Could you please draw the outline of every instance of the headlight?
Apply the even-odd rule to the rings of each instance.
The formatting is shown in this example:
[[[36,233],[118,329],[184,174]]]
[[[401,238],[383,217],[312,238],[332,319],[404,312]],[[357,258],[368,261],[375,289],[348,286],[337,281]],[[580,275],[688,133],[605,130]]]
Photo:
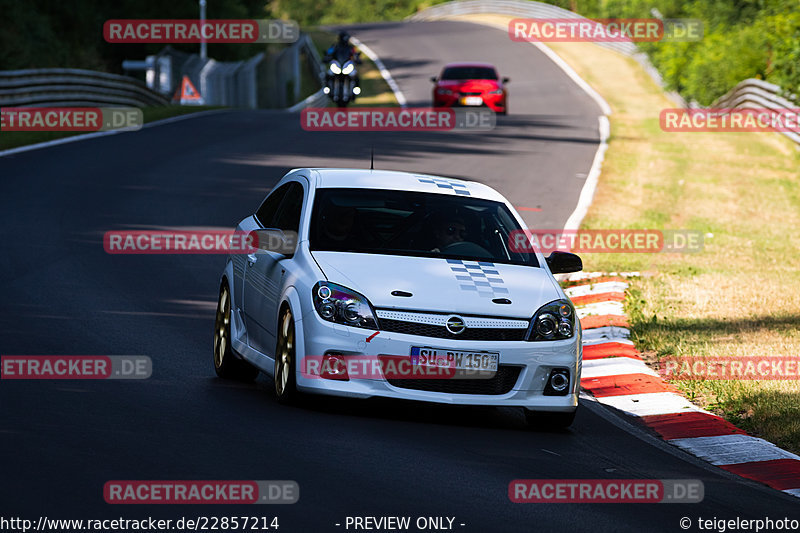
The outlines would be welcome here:
[[[320,317],[327,321],[357,327],[378,330],[377,322],[370,303],[364,296],[350,289],[334,283],[322,281],[316,284],[312,290],[312,297],[314,305]]]
[[[343,75],[348,75],[354,71],[355,67],[353,63],[347,63],[341,71]]]
[[[503,90],[501,89],[496,89],[498,90],[489,91],[488,94],[493,95],[501,95],[503,94]]]
[[[576,327],[576,314],[573,306],[569,300],[556,300],[541,307],[534,315],[526,336],[526,340],[531,341],[559,340],[570,338],[574,335]]]
[[[329,66],[330,71],[334,74],[339,75],[337,74],[341,74],[342,70],[339,64],[335,61],[333,61]]]
[[[452,91],[448,89],[439,88],[436,92],[441,95],[451,95],[452,93]]]

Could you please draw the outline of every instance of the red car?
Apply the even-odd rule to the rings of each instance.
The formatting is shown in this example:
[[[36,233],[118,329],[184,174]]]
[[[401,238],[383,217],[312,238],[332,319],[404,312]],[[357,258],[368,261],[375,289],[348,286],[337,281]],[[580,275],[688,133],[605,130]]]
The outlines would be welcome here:
[[[509,78],[500,79],[494,66],[484,63],[453,63],[445,65],[440,76],[430,78],[435,85],[433,92],[433,107],[469,106],[485,106],[497,113],[505,115],[507,111],[507,91],[504,85],[509,82]]]

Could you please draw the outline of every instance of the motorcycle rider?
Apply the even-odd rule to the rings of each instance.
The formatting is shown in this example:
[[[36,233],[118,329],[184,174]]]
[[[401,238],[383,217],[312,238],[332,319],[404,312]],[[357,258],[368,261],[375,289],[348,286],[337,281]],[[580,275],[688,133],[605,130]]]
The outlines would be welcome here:
[[[339,32],[337,42],[330,46],[327,50],[323,59],[326,63],[343,56],[347,58],[345,61],[342,61],[342,66],[346,61],[351,60],[358,65],[362,63],[360,59],[360,53],[356,52],[354,47],[350,42],[350,35],[343,30]],[[326,86],[331,87],[331,75],[329,70],[326,75]],[[360,87],[358,72],[354,78],[354,87]]]

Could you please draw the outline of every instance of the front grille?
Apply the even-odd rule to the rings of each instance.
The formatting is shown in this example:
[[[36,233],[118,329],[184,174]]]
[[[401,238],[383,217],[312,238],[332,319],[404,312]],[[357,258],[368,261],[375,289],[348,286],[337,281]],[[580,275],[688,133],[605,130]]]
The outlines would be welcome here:
[[[521,371],[520,367],[505,365],[500,365],[495,375],[489,379],[387,379],[388,383],[395,387],[422,391],[455,394],[500,395],[510,392],[516,383]]]
[[[483,93],[479,91],[475,92],[463,92],[463,91],[459,93],[464,96],[479,96]]]
[[[379,328],[383,331],[437,338],[463,340],[500,341],[521,341],[525,339],[527,329],[517,328],[472,328],[468,327],[461,333],[457,335],[452,334],[443,326],[404,321],[379,318]]]

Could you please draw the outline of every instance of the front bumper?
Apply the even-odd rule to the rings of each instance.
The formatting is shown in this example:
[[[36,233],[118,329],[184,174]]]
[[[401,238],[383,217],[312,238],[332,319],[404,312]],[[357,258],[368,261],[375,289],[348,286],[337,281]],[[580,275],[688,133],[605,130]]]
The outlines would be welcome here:
[[[426,337],[382,331],[367,341],[376,331],[335,324],[322,320],[314,311],[305,315],[298,326],[302,327],[302,340],[298,335],[297,357],[298,361],[297,388],[303,392],[361,398],[384,397],[450,404],[525,407],[532,410],[560,412],[571,412],[577,408],[582,351],[579,331],[573,338],[559,341],[538,342],[464,341]],[[520,371],[509,391],[501,394],[485,394],[455,393],[443,391],[419,390],[398,385],[396,380],[389,381],[381,377],[373,379],[354,379],[346,381],[309,376],[300,371],[303,356],[320,357],[330,353],[340,354],[344,357],[357,356],[361,359],[376,359],[380,355],[409,357],[413,346],[469,351],[499,352],[499,367],[514,367]],[[550,371],[555,368],[569,369],[570,381],[569,393],[563,396],[544,395],[544,390]]]
[[[506,99],[505,95],[494,95],[485,93],[480,96],[483,102],[482,106],[463,106],[459,103],[462,95],[458,94],[448,95],[441,95],[434,92],[433,107],[487,107],[496,113],[504,113],[506,106]]]

